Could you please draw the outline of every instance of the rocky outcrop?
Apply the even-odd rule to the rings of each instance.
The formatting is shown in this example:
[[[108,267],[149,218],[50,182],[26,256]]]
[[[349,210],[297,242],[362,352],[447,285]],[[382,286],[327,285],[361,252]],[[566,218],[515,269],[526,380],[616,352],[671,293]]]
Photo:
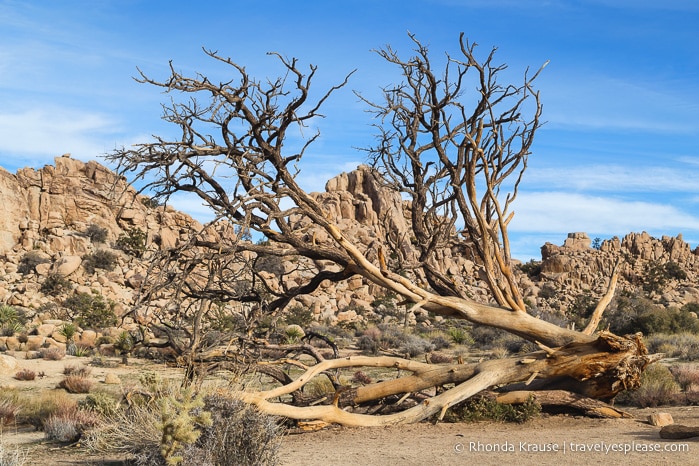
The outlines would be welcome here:
[[[170,207],[156,205],[127,185],[126,181],[96,162],[83,163],[64,155],[55,159],[55,165],[36,169],[24,168],[14,175],[0,168],[0,302],[24,308],[37,315],[35,325],[40,326],[52,317],[45,311],[57,298],[41,291],[41,286],[49,275],[56,274],[68,280],[76,292],[97,293],[116,303],[120,316],[133,304],[136,291],[144,279],[149,263],[113,247],[116,240],[136,228],[146,233],[146,247],[153,249],[167,249],[179,245],[199,224],[190,217]],[[699,302],[699,248],[692,250],[681,236],[654,238],[646,233],[631,233],[624,237],[592,242],[586,233],[570,233],[561,246],[548,243],[543,246],[539,273],[517,273],[525,299],[536,309],[565,312],[582,292],[598,298],[606,290],[613,266],[619,258],[623,259],[620,289],[638,290],[640,280],[652,264],[674,263],[686,275],[669,280],[655,298],[668,306]],[[396,192],[384,186],[369,167],[361,166],[354,171],[340,174],[327,182],[325,192],[312,194],[328,216],[373,261],[384,238],[390,238],[397,245],[394,253],[401,261],[414,262],[418,256],[410,240],[410,205]],[[316,319],[323,322],[384,321],[399,320],[430,325],[430,317],[419,313],[406,316],[388,312],[384,303],[385,291],[358,276],[337,284],[325,282],[315,294],[300,297],[290,304],[311,309]],[[490,301],[488,289],[478,278],[478,265],[462,244],[440,249],[436,260],[441,270],[477,301]],[[305,217],[297,216],[290,219],[297,231],[303,231],[309,242],[332,244],[328,234]],[[116,257],[113,269],[88,270],[83,257],[102,250],[113,253]],[[296,286],[304,282],[303,267],[288,263],[283,265],[285,286]],[[105,230],[104,238],[96,239],[85,233],[91,227]],[[33,263],[27,266],[26,257],[31,256]],[[307,267],[317,266],[309,261]]]

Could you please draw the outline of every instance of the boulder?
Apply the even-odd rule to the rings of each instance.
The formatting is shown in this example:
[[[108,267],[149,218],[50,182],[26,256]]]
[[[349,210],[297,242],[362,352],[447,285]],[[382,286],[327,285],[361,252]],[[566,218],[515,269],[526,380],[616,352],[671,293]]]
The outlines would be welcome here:
[[[80,256],[68,255],[70,256],[65,256],[58,260],[55,265],[55,272],[62,276],[66,277],[70,275],[76,271],[80,267],[82,260]]]
[[[5,375],[14,375],[19,368],[19,364],[17,360],[13,357],[8,355],[0,354],[0,374]]]

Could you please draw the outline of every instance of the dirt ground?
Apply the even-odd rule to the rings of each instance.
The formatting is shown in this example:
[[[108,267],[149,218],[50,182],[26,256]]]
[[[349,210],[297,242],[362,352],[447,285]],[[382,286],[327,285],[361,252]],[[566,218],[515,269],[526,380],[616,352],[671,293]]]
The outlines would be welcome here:
[[[636,466],[654,465],[699,464],[699,438],[679,441],[667,441],[659,438],[659,429],[644,422],[649,414],[656,412],[670,412],[677,424],[699,425],[699,407],[674,407],[653,409],[629,409],[636,419],[594,419],[561,415],[543,416],[524,424],[480,423],[458,424],[428,424],[383,428],[334,428],[317,432],[286,436],[281,450],[282,464],[286,466],[339,465],[387,466],[392,465],[501,465],[510,463],[520,465],[555,465],[632,464]]]
[[[699,464],[699,438],[679,441],[666,441],[659,438],[659,429],[645,422],[650,413],[669,412],[678,424],[699,426],[699,406],[649,409],[627,409],[635,419],[594,419],[563,415],[543,416],[524,424],[479,423],[459,424],[441,423],[382,428],[354,428],[332,427],[320,431],[300,434],[287,434],[283,439],[280,454],[283,466],[342,465],[476,465],[481,466],[514,463],[518,466],[534,464],[582,465],[599,464],[632,464],[636,466],[652,465]],[[63,446],[45,440],[42,432],[35,432],[30,428],[5,427],[0,439],[7,450],[18,449],[27,455],[26,466],[92,465],[118,465],[120,458],[89,455],[78,446]],[[7,375],[0,375],[0,389],[15,387],[28,393],[38,390],[54,388],[61,379],[65,365],[87,365],[90,359],[65,357],[62,361],[20,360],[20,366],[44,373],[45,377],[29,382],[20,382]],[[152,363],[135,360],[130,365],[111,368],[93,367],[91,375],[101,389],[118,390],[135,382],[140,372],[153,369]],[[120,376],[121,385],[106,386],[103,382],[107,372]],[[163,366],[158,371],[174,371]]]

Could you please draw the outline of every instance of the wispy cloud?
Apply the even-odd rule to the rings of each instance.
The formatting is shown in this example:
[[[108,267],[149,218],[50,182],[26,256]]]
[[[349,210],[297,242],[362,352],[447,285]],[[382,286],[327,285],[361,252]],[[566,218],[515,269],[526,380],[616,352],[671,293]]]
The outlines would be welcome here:
[[[614,234],[624,234],[635,231],[662,232],[666,234],[675,234],[685,232],[699,232],[699,216],[686,211],[669,204],[637,201],[627,201],[614,198],[551,191],[538,193],[522,193],[518,200],[515,217],[510,228],[514,232],[566,232],[581,231]]]
[[[696,181],[699,177],[699,163],[695,166],[686,168],[650,166],[641,167],[630,165],[591,165],[567,167],[541,168],[527,172],[527,186],[541,186],[547,190],[560,189],[593,192],[674,192],[699,193],[699,185]]]
[[[77,158],[85,160],[93,159],[112,149],[106,141],[110,140],[115,141],[118,124],[107,116],[97,113],[55,107],[53,108],[34,109],[13,113],[0,113],[0,153],[4,165],[18,166],[27,162],[27,158],[44,163],[50,163],[55,156],[69,151]]]

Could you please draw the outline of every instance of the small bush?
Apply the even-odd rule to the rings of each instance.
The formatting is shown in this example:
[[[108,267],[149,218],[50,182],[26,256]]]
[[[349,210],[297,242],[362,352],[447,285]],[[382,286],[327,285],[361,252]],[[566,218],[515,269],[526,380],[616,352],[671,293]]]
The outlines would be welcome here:
[[[664,365],[656,363],[648,366],[641,376],[641,383],[638,389],[631,391],[627,391],[620,393],[617,399],[619,403],[635,406],[643,408],[674,404],[677,400],[680,388],[669,369]]]
[[[117,262],[117,255],[108,250],[101,249],[82,257],[82,266],[88,274],[94,273],[96,269],[102,269],[107,271],[111,271],[115,269]]]
[[[85,431],[98,425],[100,421],[99,415],[93,412],[77,409],[65,411],[56,413],[49,416],[44,423],[45,438],[67,443],[79,440]]]
[[[519,269],[529,277],[535,277],[541,274],[542,269],[542,265],[541,261],[537,261],[533,259],[529,261],[520,265],[519,264]]]
[[[114,312],[115,303],[108,301],[101,295],[97,293],[77,293],[63,301],[63,306],[71,310],[75,317],[75,323],[82,328],[96,329],[100,329],[116,325],[118,320]]]
[[[48,391],[44,390],[36,397],[24,399],[21,406],[20,419],[21,422],[26,422],[34,426],[38,430],[43,429],[44,423],[52,414],[73,410],[77,408],[77,402],[65,392],[60,390],[54,390]]]
[[[18,266],[18,272],[24,275],[32,273],[36,271],[36,266],[40,264],[47,263],[51,262],[51,261],[46,254],[38,251],[33,250],[24,254]]]
[[[56,347],[51,347],[49,348],[45,348],[40,351],[41,357],[46,360],[50,360],[55,361],[61,360],[65,357],[66,353],[62,348]]]
[[[357,343],[357,347],[362,351],[366,353],[373,354],[378,354],[379,346],[378,342],[374,339],[367,335],[362,335],[359,339]]]
[[[0,440],[0,465],[5,466],[22,466],[26,463],[28,455],[26,450],[21,449],[18,447],[6,447]]]
[[[424,353],[434,351],[434,346],[431,342],[420,337],[416,335],[408,335],[406,339],[402,344],[398,350],[406,354],[410,357],[414,357]]]
[[[699,368],[695,365],[674,365],[669,367],[669,369],[677,383],[679,384],[682,390],[686,392],[691,391],[699,391]]]
[[[102,416],[109,417],[113,417],[120,410],[120,402],[107,392],[96,392],[87,395],[85,399],[78,404],[82,409],[94,412]]]
[[[459,345],[464,344],[470,345],[474,342],[469,333],[467,329],[456,327],[450,327],[447,331],[447,333],[452,342]]]
[[[433,364],[439,364],[450,363],[453,361],[453,357],[449,355],[442,353],[436,352],[434,352],[429,354],[429,362]]]
[[[43,293],[47,295],[54,295],[62,293],[70,290],[72,286],[71,282],[65,277],[58,273],[50,273],[42,283],[40,290]]]
[[[214,395],[206,397],[204,409],[212,413],[213,424],[203,428],[200,436],[196,442],[185,447],[183,454],[183,464],[217,465],[232,464],[255,466],[262,466],[280,464],[279,449],[281,445],[281,430],[274,417],[260,413],[253,407],[239,400]]]
[[[108,231],[107,229],[94,224],[90,224],[84,232],[84,236],[90,239],[92,242],[103,243],[107,240],[108,235]]]
[[[467,422],[490,421],[504,422],[523,423],[538,416],[541,411],[541,406],[531,397],[524,403],[516,405],[499,403],[494,399],[485,396],[471,398],[452,407],[448,410],[444,419],[448,422]]]
[[[116,247],[133,256],[138,258],[142,257],[146,250],[147,234],[141,229],[136,227],[132,227],[125,233],[120,235],[116,242]]]
[[[32,370],[28,369],[25,368],[17,372],[14,376],[15,380],[27,381],[31,381],[35,380],[36,376],[36,372]]]
[[[84,394],[89,393],[93,383],[91,380],[85,377],[76,375],[69,375],[64,378],[59,384],[59,388],[65,389],[68,393],[77,394]]]
[[[68,366],[64,366],[63,374],[67,376],[88,377],[91,373],[91,368],[84,366],[66,365]]]
[[[13,423],[21,410],[21,408],[15,400],[9,399],[2,399],[0,402],[0,429],[4,426],[8,425]]]
[[[303,328],[307,328],[313,321],[313,314],[310,308],[305,306],[299,305],[295,305],[288,310],[284,317],[284,322],[288,325],[298,325]]]
[[[355,372],[351,380],[355,383],[365,384],[370,384],[373,380],[366,374],[362,371],[361,370]]]

